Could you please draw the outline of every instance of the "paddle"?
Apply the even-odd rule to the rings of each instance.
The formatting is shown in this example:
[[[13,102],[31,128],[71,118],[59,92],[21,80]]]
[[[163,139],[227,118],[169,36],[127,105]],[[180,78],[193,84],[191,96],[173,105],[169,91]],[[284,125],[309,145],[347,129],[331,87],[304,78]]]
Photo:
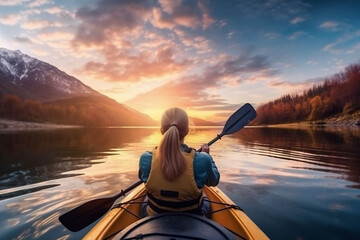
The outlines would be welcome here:
[[[225,124],[223,131],[219,134],[212,140],[208,143],[208,146],[212,145],[215,142],[220,139],[221,139],[222,136],[234,133],[240,130],[256,117],[256,112],[254,108],[248,103],[244,105],[231,115]],[[201,152],[201,148],[196,151]]]
[[[112,206],[115,200],[129,192],[142,183],[143,181],[139,180],[119,193],[111,197],[96,199],[92,200],[81,205],[64,214],[59,217],[60,222],[69,230],[73,232],[76,232],[84,228],[92,223],[98,219],[106,213]]]
[[[107,212],[111,207],[115,201],[117,199],[141,184],[142,183],[141,179],[112,197],[110,197],[92,200],[83,204],[76,208],[64,214],[59,217],[60,222],[68,229],[73,232],[78,231],[89,225],[95,221]],[[222,133],[218,134],[213,140],[208,143],[209,147],[211,145],[223,136],[234,133],[238,131],[246,125],[252,120],[256,117],[256,112],[252,106],[247,103],[230,116],[225,125],[223,129]],[[200,149],[197,151],[201,151],[201,147]]]

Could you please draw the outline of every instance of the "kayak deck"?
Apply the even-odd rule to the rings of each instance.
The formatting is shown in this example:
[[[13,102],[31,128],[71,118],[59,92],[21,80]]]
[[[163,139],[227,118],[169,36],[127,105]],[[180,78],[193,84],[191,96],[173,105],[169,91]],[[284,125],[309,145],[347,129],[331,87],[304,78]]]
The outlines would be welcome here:
[[[211,209],[211,214],[210,219],[216,223],[224,227],[233,233],[234,237],[240,239],[269,239],[258,226],[217,187],[209,187],[205,186],[204,191],[210,201]],[[144,200],[146,194],[146,190],[143,183],[136,188],[118,204],[115,204],[113,208],[92,228],[84,238],[85,239],[111,239],[121,231],[130,225],[138,221],[142,221],[141,214],[141,206]]]

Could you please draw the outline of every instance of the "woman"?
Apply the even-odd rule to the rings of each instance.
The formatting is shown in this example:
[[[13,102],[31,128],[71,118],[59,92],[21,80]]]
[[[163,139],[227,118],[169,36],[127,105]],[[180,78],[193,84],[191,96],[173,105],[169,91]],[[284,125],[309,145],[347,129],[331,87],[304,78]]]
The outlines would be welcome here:
[[[164,112],[161,121],[161,132],[163,137],[158,147],[155,147],[152,152],[144,152],[140,158],[139,169],[139,177],[145,184],[147,190],[148,202],[147,211],[149,215],[154,215],[158,213],[172,211],[183,211],[201,213],[201,209],[203,200],[203,185],[216,186],[219,181],[220,175],[216,166],[209,153],[209,148],[206,143],[202,145],[202,152],[198,152],[184,144],[184,139],[189,131],[189,121],[187,113],[183,110],[179,108],[170,108]]]

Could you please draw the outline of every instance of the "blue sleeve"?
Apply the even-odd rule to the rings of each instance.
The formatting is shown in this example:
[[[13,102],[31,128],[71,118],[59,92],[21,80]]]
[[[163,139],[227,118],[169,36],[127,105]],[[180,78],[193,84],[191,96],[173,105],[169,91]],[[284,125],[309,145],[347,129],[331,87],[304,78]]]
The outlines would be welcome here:
[[[215,163],[210,155],[206,153],[201,152],[197,152],[195,153],[194,164],[194,172],[195,180],[199,189],[203,188],[205,186],[203,185],[212,186],[216,186],[219,182],[220,178],[220,174]]]
[[[152,152],[144,152],[141,156],[139,162],[139,171],[138,176],[141,181],[146,182],[149,176],[151,167],[152,159]]]

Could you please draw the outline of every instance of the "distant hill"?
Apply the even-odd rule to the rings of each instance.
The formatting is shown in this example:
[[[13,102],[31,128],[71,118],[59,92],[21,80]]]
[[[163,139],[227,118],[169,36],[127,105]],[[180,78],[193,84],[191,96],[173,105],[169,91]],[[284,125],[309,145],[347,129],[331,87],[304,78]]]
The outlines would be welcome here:
[[[331,123],[355,124],[360,126],[360,64],[353,64],[346,67],[344,71],[337,74],[330,78],[325,80],[323,84],[316,85],[300,94],[287,95],[265,104],[257,108],[257,117],[252,124],[276,124],[300,122]]]
[[[81,81],[71,76],[51,65],[29,56],[18,51],[11,51],[0,47],[0,117],[29,121],[49,121],[64,124],[72,124],[92,126],[127,125],[154,125],[157,123],[148,116],[103,95],[82,83]]]
[[[46,114],[46,120],[51,122],[72,124],[90,126],[152,126],[157,125],[155,121],[147,115],[141,113],[115,101],[115,100],[102,96],[81,96],[68,99],[58,100],[43,104],[43,110]],[[57,120],[61,118],[61,121]]]
[[[189,117],[189,119],[190,123],[196,126],[214,126],[221,125],[221,124],[214,122],[209,121],[197,118],[191,117]]]

